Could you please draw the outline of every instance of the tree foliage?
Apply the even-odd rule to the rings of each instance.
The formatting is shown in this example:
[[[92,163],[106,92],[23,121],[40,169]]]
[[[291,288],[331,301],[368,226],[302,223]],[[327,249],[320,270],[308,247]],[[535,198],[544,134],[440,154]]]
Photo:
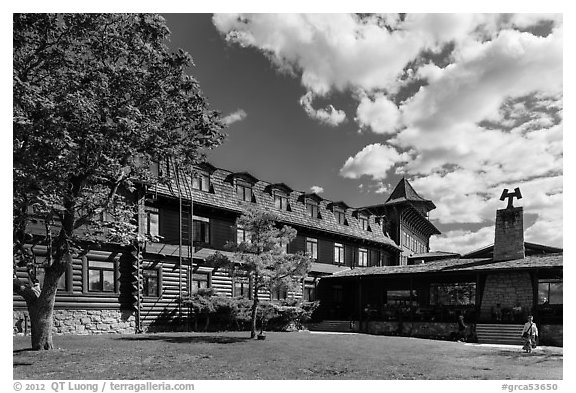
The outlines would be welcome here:
[[[206,261],[217,266],[225,266],[235,274],[240,271],[250,276],[252,281],[252,323],[251,336],[256,337],[256,321],[258,313],[259,293],[264,290],[271,292],[279,289],[288,291],[296,288],[307,274],[310,269],[310,257],[302,253],[290,254],[285,252],[285,246],[295,239],[297,233],[295,229],[285,225],[281,227],[278,226],[278,216],[271,212],[263,210],[257,207],[249,206],[237,220],[237,226],[246,231],[248,240],[240,243],[228,243],[227,247],[235,252],[234,262],[220,253],[215,254]]]
[[[161,16],[142,14],[14,14],[13,22],[13,231],[15,264],[31,266],[35,257],[24,245],[33,241],[48,246],[44,287],[58,281],[72,252],[80,247],[80,241],[96,240],[126,244],[134,241],[137,235],[132,194],[136,186],[152,179],[151,163],[168,159],[183,172],[189,171],[194,163],[202,162],[204,150],[218,145],[223,141],[222,125],[216,112],[209,110],[197,81],[186,73],[193,64],[190,55],[182,51],[171,53],[165,44],[170,32]],[[32,239],[29,226],[32,217],[44,223],[45,237]],[[15,281],[13,290],[23,295],[29,305],[37,299],[20,283]],[[56,288],[43,288],[40,297],[53,297]]]

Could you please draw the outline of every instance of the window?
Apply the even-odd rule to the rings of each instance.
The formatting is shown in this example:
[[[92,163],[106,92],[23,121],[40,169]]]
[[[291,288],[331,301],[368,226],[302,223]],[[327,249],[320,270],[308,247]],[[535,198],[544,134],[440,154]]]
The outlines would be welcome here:
[[[306,203],[306,208],[309,216],[313,218],[319,218],[319,208],[317,203],[313,201],[309,200],[307,200]]]
[[[210,187],[210,178],[208,174],[204,173],[197,173],[192,179],[192,188],[196,190],[205,191],[209,191]]]
[[[210,228],[209,219],[201,217],[197,217],[195,216],[193,220],[193,242],[195,243],[210,244]]]
[[[359,220],[361,228],[366,231],[367,230],[369,229],[368,220],[368,218],[364,216],[359,216]]]
[[[386,293],[387,304],[396,305],[416,305],[418,304],[416,295],[416,291],[412,291],[408,290],[388,290]]]
[[[470,283],[462,282],[460,283],[435,283],[430,285],[430,305],[468,305],[475,304],[476,283]]]
[[[312,257],[310,258],[317,259],[318,257],[318,244],[317,239],[311,238],[306,238],[306,249],[307,253]]]
[[[336,220],[339,224],[344,225],[346,224],[346,220],[344,211],[338,210],[334,210],[334,215],[336,219]]]
[[[196,292],[200,289],[205,289],[210,288],[210,281],[208,275],[208,274],[197,273],[193,273],[192,276],[192,292]]]
[[[143,296],[158,297],[160,296],[160,275],[158,269],[142,269],[142,280]]]
[[[250,289],[249,280],[245,277],[235,277],[234,280],[234,296],[238,297],[240,296],[249,298],[250,296]]]
[[[303,297],[305,301],[307,301],[311,302],[316,300],[315,293],[315,288],[313,287],[305,287],[303,291]]]
[[[389,255],[385,252],[381,251],[380,255],[381,261],[381,265],[379,266],[387,266],[391,263],[390,262],[389,258],[390,259]]]
[[[539,280],[538,287],[538,304],[563,304],[563,281],[558,279],[553,280],[549,279],[550,280]]]
[[[368,253],[367,249],[361,248],[359,248],[358,251],[358,266],[368,266]]]
[[[237,227],[236,233],[237,237],[236,242],[237,240],[237,244],[239,244],[243,242],[250,243],[251,243],[251,233],[240,227]]]
[[[250,185],[243,183],[237,183],[236,186],[236,194],[238,198],[244,201],[251,202],[252,202],[252,188]]]
[[[88,261],[88,290],[94,292],[116,292],[115,263],[111,261]]]
[[[288,210],[288,198],[285,194],[277,193],[278,192],[274,193],[274,203],[276,208],[282,210]]]
[[[334,263],[337,264],[343,264],[344,262],[344,247],[343,245],[339,243],[335,243],[334,246]]]
[[[159,236],[159,216],[158,209],[154,208],[147,208],[146,213],[146,234],[153,237]]]
[[[276,288],[271,291],[271,300],[283,300],[287,299],[288,295],[288,291],[287,291],[286,287],[279,287],[281,288]]]

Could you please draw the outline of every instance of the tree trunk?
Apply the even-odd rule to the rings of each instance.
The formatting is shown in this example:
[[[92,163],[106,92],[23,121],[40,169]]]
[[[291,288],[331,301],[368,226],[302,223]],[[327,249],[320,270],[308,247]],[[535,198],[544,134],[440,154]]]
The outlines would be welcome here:
[[[71,258],[69,254],[57,263],[56,262],[51,266],[45,268],[45,273],[43,286],[39,294],[36,298],[27,300],[27,304],[30,317],[31,327],[31,342],[33,350],[49,350],[53,349],[52,333],[53,323],[53,313],[57,289],[59,280],[63,273],[66,265]]]
[[[31,324],[31,338],[32,350],[49,350],[53,349],[52,333],[53,321],[53,311],[54,295],[51,301],[42,297],[39,298],[34,302],[28,306]]]
[[[256,333],[257,327],[256,329],[257,317],[257,310],[259,302],[258,293],[258,289],[255,285],[253,303],[251,313],[251,338],[255,338],[256,337]]]

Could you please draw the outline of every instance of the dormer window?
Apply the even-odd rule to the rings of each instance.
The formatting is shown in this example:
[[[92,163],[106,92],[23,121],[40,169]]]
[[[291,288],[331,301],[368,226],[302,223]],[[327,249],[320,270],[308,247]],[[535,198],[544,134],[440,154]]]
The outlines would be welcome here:
[[[274,203],[276,208],[282,210],[289,210],[288,207],[288,196],[278,191],[274,191]]]
[[[303,194],[300,198],[304,203],[306,210],[308,216],[318,219],[323,218],[320,216],[319,203],[323,199],[313,192],[309,194]]]
[[[369,224],[368,217],[364,216],[360,216],[358,217],[360,225],[362,229],[363,230],[368,231],[369,229]]]
[[[234,188],[235,193],[237,198],[243,201],[250,202],[256,202],[254,197],[253,186],[259,181],[254,177],[246,172],[240,172],[236,173],[232,173],[224,180],[230,183]]]
[[[315,201],[311,200],[306,200],[306,209],[309,216],[313,218],[319,218],[319,207],[317,203]]]
[[[337,209],[334,210],[334,215],[338,224],[342,225],[346,225],[346,220],[344,211]]]
[[[193,176],[192,181],[192,188],[196,190],[204,191],[208,192],[210,189],[210,177],[208,173],[203,172],[199,172]]]
[[[252,185],[242,182],[237,182],[236,185],[236,194],[239,199],[244,201],[251,202],[252,202],[253,196],[252,189]]]
[[[277,183],[275,184],[271,184],[265,187],[265,191],[273,198],[275,208],[286,211],[291,211],[289,200],[289,194],[293,191],[290,187],[283,183]]]

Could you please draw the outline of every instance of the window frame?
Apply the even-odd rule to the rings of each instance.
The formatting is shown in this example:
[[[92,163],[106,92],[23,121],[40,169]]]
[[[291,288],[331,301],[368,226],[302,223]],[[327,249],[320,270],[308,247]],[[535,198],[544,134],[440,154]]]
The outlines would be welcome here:
[[[538,300],[537,298],[538,305],[562,305],[563,307],[563,279],[547,279],[541,278],[539,279],[538,280]],[[550,290],[551,284],[561,284],[562,288],[561,303],[554,302],[554,303],[550,302]],[[547,284],[547,301],[545,302],[540,302],[541,292],[540,288],[542,284]]]
[[[334,264],[339,264],[337,265],[345,264],[345,248],[344,244],[340,243],[334,243]]]
[[[83,277],[84,279],[83,292],[87,293],[105,295],[109,296],[110,295],[119,294],[119,284],[118,280],[119,276],[118,267],[118,261],[116,260],[111,261],[105,260],[91,260],[85,257],[83,260]],[[104,285],[103,279],[104,271],[113,271],[113,283],[114,289],[111,291],[107,291],[103,290]],[[91,289],[90,271],[100,271],[100,276],[102,290]],[[108,263],[112,264],[112,268],[102,267],[91,267],[90,262],[104,263]]]
[[[197,173],[192,176],[192,189],[199,191],[206,192],[210,192],[211,182],[210,174],[206,172],[200,171],[197,172]]]
[[[236,244],[238,245],[244,242],[248,244],[252,243],[251,235],[252,236],[250,231],[248,231],[242,227],[240,226],[236,226]],[[242,239],[241,241],[238,235],[240,234],[238,233],[242,233]]]
[[[306,199],[305,201],[305,205],[306,211],[308,216],[315,219],[319,219],[320,218],[319,209],[319,203],[311,199]]]
[[[317,260],[318,258],[318,239],[314,238],[306,237],[305,243],[306,247],[306,252],[309,253],[312,259]],[[312,245],[311,250],[312,248],[311,252],[309,249],[309,245]]]
[[[160,213],[158,208],[152,207],[146,207],[145,210],[146,218],[145,227],[145,231],[146,235],[153,237],[160,237]],[[155,226],[152,225],[152,219],[153,215],[155,218]],[[153,228],[155,229],[153,232]]]
[[[363,215],[359,215],[358,218],[360,226],[361,229],[365,231],[369,231],[369,218]]]
[[[210,244],[211,238],[211,228],[210,219],[205,217],[193,216],[192,225],[192,238],[193,244],[202,244],[206,245]],[[199,231],[200,235],[204,232],[204,239],[196,238],[197,233],[196,229],[197,225],[203,228],[205,228],[203,232],[202,230]]]
[[[368,267],[369,261],[369,256],[368,249],[366,248],[358,248],[358,260],[357,262],[359,267]],[[366,257],[365,258],[361,258],[362,255]],[[364,259],[365,259],[365,261],[361,261]]]
[[[240,181],[236,181],[235,186],[235,194],[237,199],[247,202],[253,202],[253,196],[254,198],[253,189],[253,185],[247,182]],[[240,195],[240,190],[242,190],[242,195]],[[249,195],[247,195],[247,191],[249,191]]]
[[[346,218],[345,213],[343,210],[334,208],[333,213],[337,223],[341,225],[346,225]]]
[[[148,298],[161,298],[163,290],[162,275],[162,270],[158,267],[142,267],[142,288],[143,290],[141,296]],[[146,272],[155,272],[156,284],[156,295],[151,295],[147,290],[146,292],[147,286],[147,278],[151,278]]]
[[[285,211],[289,211],[289,199],[287,194],[286,193],[277,190],[273,191],[273,199],[275,208],[281,210]],[[279,201],[279,204],[276,202]]]

